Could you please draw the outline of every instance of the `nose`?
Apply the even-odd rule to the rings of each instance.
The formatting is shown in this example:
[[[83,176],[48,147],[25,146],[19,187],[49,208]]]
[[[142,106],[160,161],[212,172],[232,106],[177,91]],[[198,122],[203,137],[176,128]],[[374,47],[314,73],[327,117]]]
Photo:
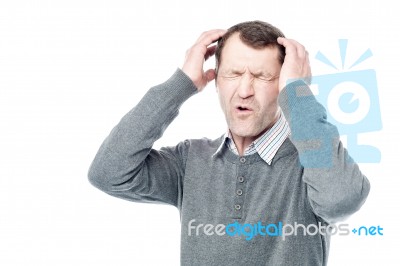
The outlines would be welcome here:
[[[245,73],[247,74],[243,74],[240,80],[240,81],[239,85],[237,89],[238,96],[242,98],[248,98],[254,95],[253,80],[253,78],[251,74]]]

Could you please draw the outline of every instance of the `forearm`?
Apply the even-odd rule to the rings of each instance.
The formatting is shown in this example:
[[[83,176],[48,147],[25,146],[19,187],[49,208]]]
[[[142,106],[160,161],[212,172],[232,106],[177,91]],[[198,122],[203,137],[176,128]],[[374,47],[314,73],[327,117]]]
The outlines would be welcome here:
[[[310,203],[317,215],[329,222],[334,222],[342,219],[358,210],[364,202],[369,192],[370,186],[368,180],[360,171],[357,164],[353,161],[342,144],[336,127],[328,122],[326,118],[326,112],[323,106],[317,102],[307,85],[301,81],[297,81],[288,85],[281,93],[279,97],[279,103],[292,131],[291,138],[299,153],[300,161],[304,168],[303,181],[307,183]]]
[[[118,124],[114,127],[109,135],[104,141],[98,151],[89,169],[89,179],[93,185],[103,190],[109,190],[114,189],[123,190],[129,189],[134,178],[139,172],[155,141],[160,138],[167,127],[177,115],[180,107],[184,101],[197,92],[196,88],[191,81],[181,70],[177,70],[171,78],[165,82],[150,89],[136,106],[123,117]]]

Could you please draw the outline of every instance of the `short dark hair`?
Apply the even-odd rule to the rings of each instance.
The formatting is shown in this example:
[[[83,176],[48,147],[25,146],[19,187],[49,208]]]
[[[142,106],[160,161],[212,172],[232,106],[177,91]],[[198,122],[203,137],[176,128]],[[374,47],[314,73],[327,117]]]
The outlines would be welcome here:
[[[244,43],[248,45],[253,48],[258,49],[264,48],[268,46],[275,46],[279,48],[279,60],[282,65],[284,60],[285,55],[285,51],[284,47],[277,42],[277,37],[285,37],[283,33],[279,29],[272,25],[266,22],[255,20],[257,21],[253,21],[243,22],[230,27],[227,31],[218,41],[215,54],[216,64],[216,72],[218,72],[219,65],[221,61],[221,54],[226,42],[234,33],[238,32],[240,40]]]

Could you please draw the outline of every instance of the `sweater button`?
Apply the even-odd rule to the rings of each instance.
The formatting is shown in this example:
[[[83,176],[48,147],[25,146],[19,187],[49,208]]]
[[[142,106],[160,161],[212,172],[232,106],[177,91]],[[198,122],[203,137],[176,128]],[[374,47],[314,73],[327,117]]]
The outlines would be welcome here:
[[[239,176],[241,177],[238,177],[238,181],[241,183],[245,182],[244,181],[244,177],[243,176]]]
[[[237,195],[241,196],[243,193],[244,192],[240,189],[239,189],[236,191]]]
[[[241,205],[237,204],[234,206],[236,210],[240,210],[241,209]]]
[[[246,161],[247,160],[243,157],[241,157],[240,160],[241,163],[245,163]]]

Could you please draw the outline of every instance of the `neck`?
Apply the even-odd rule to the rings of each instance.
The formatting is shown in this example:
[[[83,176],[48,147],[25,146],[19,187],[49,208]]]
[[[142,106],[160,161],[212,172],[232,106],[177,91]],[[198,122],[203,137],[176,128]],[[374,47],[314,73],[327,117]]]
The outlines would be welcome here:
[[[238,152],[240,156],[244,156],[244,152],[248,146],[250,146],[253,141],[257,139],[257,137],[244,137],[238,136],[231,132],[232,136],[234,142]]]

